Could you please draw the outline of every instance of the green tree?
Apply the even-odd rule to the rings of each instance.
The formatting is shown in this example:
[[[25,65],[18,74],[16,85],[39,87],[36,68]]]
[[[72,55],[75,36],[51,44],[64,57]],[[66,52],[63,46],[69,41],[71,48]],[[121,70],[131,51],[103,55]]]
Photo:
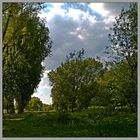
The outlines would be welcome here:
[[[8,99],[12,104],[14,99],[15,99],[18,104],[18,113],[22,113],[24,108],[28,102],[30,98],[40,81],[43,72],[43,68],[41,64],[41,63],[50,52],[51,48],[51,41],[49,35],[49,31],[45,24],[45,21],[41,19],[37,16],[40,9],[40,5],[33,3],[3,3],[3,92],[3,96]]]
[[[32,111],[42,111],[43,109],[43,104],[41,100],[37,97],[32,97],[28,103],[26,107],[27,110]]]
[[[124,61],[120,63],[115,65],[109,70],[104,73],[101,79],[100,78],[97,82],[99,86],[99,92],[98,96],[101,103],[101,105],[110,105],[114,107],[118,106],[129,105],[131,110],[132,111],[136,111],[137,101],[136,103],[137,97],[137,85],[136,87],[137,81],[137,74],[135,70],[134,76],[134,80],[130,79],[131,75],[131,71],[130,71],[128,63],[125,61]]]
[[[128,63],[131,69],[136,69],[136,62],[131,63],[132,60],[130,58],[135,55],[137,54],[137,34],[138,36],[137,27],[138,27],[137,24],[137,3],[131,3],[130,6],[131,7],[127,10],[122,9],[121,14],[115,18],[115,21],[112,28],[110,29],[114,32],[111,34],[109,34],[109,39],[111,43],[111,46],[109,48],[111,47],[111,51],[113,52],[115,60],[118,61],[125,59]]]
[[[103,67],[101,63],[97,61],[93,58],[81,59],[82,55],[84,54],[82,49],[82,51],[72,53],[74,54],[72,56],[70,52],[70,58],[64,63],[59,67],[55,70],[51,71],[49,74],[49,78],[51,82],[53,87],[51,93],[52,91],[52,96],[53,104],[57,110],[65,110],[70,111],[79,110],[79,111],[89,106],[89,103],[92,98],[92,97],[96,95],[98,91],[98,87],[96,81],[100,76],[101,73],[103,69]],[[81,56],[80,53],[83,53]]]
[[[129,9],[127,10],[122,9],[121,13],[117,18],[116,16],[116,20],[114,23],[113,28],[111,28],[113,32],[112,34],[109,34],[109,38],[111,43],[111,46],[107,48],[110,49],[113,53],[114,54],[113,57],[115,62],[119,63],[123,66],[118,66],[121,68],[117,68],[121,71],[117,72],[121,74],[121,72],[124,74],[123,72],[126,71],[126,73],[128,73],[127,77],[127,81],[125,80],[126,76],[122,75],[124,76],[121,77],[119,76],[122,80],[123,78],[123,88],[125,89],[125,93],[123,90],[123,93],[128,101],[129,104],[132,112],[133,111],[136,110],[137,106],[137,77],[136,79],[137,71],[137,34],[138,36],[137,27],[138,27],[137,22],[137,12],[138,6],[137,8],[137,3],[131,3]],[[124,68],[124,70],[121,69]],[[125,84],[125,88],[124,86]]]
[[[97,104],[105,106],[110,106],[114,107],[119,105],[123,105],[122,103],[123,99],[122,97],[123,97],[122,93],[120,88],[121,88],[120,82],[119,79],[120,78],[119,74],[122,73],[115,68],[118,66],[114,67],[109,70],[105,71],[102,77],[97,81],[99,88],[99,93],[97,97],[95,99],[97,98],[98,101]]]
[[[43,107],[43,111],[47,111],[47,112],[51,109],[51,105],[45,104],[44,102]]]
[[[128,104],[130,108],[131,111],[135,112],[137,109],[137,71],[136,69],[133,73],[133,79],[131,76],[131,70],[127,62],[128,61],[123,61],[122,63],[118,64],[118,67],[117,65],[115,72],[114,70],[114,74],[116,78],[116,82],[118,86],[119,90],[121,94],[121,97],[125,98],[125,100]]]

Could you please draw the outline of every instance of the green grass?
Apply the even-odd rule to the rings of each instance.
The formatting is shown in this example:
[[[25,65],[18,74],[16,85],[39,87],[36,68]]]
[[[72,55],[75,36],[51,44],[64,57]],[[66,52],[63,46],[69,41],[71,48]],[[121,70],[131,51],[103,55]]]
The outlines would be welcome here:
[[[6,137],[136,137],[137,135],[137,117],[136,113],[132,113],[132,114],[125,112],[110,112],[102,108],[91,108],[87,110],[82,112],[76,112],[67,114],[63,113],[49,112],[48,113],[42,112],[26,112],[22,114],[14,114],[10,115],[6,114],[4,115],[3,128],[3,136]]]

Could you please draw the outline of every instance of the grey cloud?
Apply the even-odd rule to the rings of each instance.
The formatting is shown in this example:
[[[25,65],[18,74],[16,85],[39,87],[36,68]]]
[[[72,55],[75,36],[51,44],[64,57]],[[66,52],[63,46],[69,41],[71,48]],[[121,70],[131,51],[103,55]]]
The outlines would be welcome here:
[[[61,63],[65,61],[66,55],[75,50],[80,50],[83,48],[84,48],[86,52],[85,57],[94,57],[97,55],[103,55],[104,50],[106,45],[108,45],[108,35],[111,31],[105,28],[112,26],[112,22],[108,25],[106,25],[103,21],[103,20],[92,25],[89,25],[89,23],[87,21],[81,20],[79,24],[78,22],[72,20],[72,19],[67,17],[63,18],[63,17],[57,15],[49,22],[49,26],[52,42],[53,40],[53,45],[52,52],[53,56],[49,57],[48,56],[44,62],[46,69],[48,70],[57,68]],[[116,15],[120,13],[121,7],[126,6],[128,6],[128,3],[120,3],[122,4],[116,3],[105,3],[105,8],[113,12],[114,15]],[[78,35],[70,34],[70,32],[74,32],[79,26],[81,28],[79,31],[79,32],[84,38],[84,40],[80,40],[77,36]]]
[[[128,9],[130,3],[128,2],[115,2],[111,3],[104,3],[104,5],[105,9],[109,9],[110,13],[116,16],[119,15],[122,9],[122,8],[127,9]]]
[[[67,55],[71,52],[75,50],[80,50],[83,48],[84,48],[86,52],[85,56],[88,57],[96,56],[98,53],[99,52],[103,51],[104,48],[107,43],[107,38],[108,30],[105,30],[105,23],[98,23],[92,26],[88,26],[86,22],[82,24],[81,23],[81,31],[79,31],[85,38],[83,41],[78,38],[77,35],[70,35],[69,32],[74,30],[80,26],[78,25],[74,27],[70,27],[70,25],[73,21],[70,20],[69,22],[69,26],[67,23],[64,27],[63,24],[64,21],[62,21],[62,26],[61,24],[57,25],[57,29],[56,27],[53,36],[55,37],[53,38],[55,42],[54,41],[53,56],[51,57],[46,58],[45,62],[47,70],[48,69],[53,69],[57,67],[65,60],[66,56]],[[85,30],[85,35],[87,31],[88,35],[86,38],[83,31],[83,35],[82,33],[82,30]],[[61,28],[63,28],[62,30],[61,32]],[[60,20],[59,23],[61,23]]]
[[[73,39],[69,37],[71,36],[68,36],[68,32],[74,30],[77,26],[77,24],[71,20],[69,19],[65,19],[58,15],[56,16],[52,19],[52,20],[49,25],[50,35],[53,42],[53,46],[55,46],[54,50],[55,49],[59,47],[63,47],[62,46],[63,43],[68,41],[69,39]]]

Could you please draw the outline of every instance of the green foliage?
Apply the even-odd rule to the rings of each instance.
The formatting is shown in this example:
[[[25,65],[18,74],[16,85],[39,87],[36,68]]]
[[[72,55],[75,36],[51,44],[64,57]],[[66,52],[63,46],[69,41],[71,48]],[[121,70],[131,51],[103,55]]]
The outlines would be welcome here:
[[[42,111],[43,109],[43,104],[41,100],[37,97],[32,97],[28,103],[25,109],[31,111]]]
[[[111,88],[109,92],[109,88],[107,88],[109,93],[111,94],[111,99],[109,99],[117,105],[118,103],[121,104],[125,102],[129,103],[130,109],[131,111],[136,112],[137,110],[137,37],[138,33],[137,28],[138,27],[137,22],[137,12],[138,6],[137,8],[137,3],[131,3],[129,9],[127,10],[122,9],[121,13],[117,18],[116,16],[115,21],[112,28],[110,29],[114,32],[111,34],[109,34],[109,39],[111,43],[111,46],[107,48],[109,48],[114,55],[112,57],[114,58],[115,64],[113,70],[110,70],[110,78],[106,83],[111,84],[110,88]],[[109,52],[108,52],[108,53],[113,54]]]
[[[34,97],[29,100],[33,92],[40,80],[43,69],[41,63],[50,51],[49,31],[45,26],[44,21],[42,21],[36,16],[37,12],[40,8],[36,5],[28,4],[4,4],[3,9],[3,66],[3,74],[4,80],[3,84],[4,96],[4,108],[7,109],[7,105],[12,109],[14,99],[18,102],[18,105],[22,105],[24,107],[28,102],[27,109],[30,110],[39,110],[35,108],[40,104],[41,110],[43,107],[43,112],[25,112],[22,114],[3,114],[3,136],[6,137],[84,137],[137,137],[137,3],[132,3],[129,10],[122,10],[121,14],[117,17],[112,29],[114,33],[109,37],[112,44],[111,48],[115,55],[115,64],[110,67],[104,68],[99,59],[89,58],[84,59],[83,55],[85,51],[83,49],[77,52],[75,51],[69,54],[63,64],[56,69],[51,71],[49,74],[49,78],[53,87],[52,92],[53,105],[49,105],[43,104],[39,99]],[[45,48],[45,45],[48,45],[47,51]],[[26,21],[22,21],[21,19],[26,19]],[[54,106],[55,110],[51,110]],[[12,113],[14,110],[10,110]]]
[[[47,112],[53,109],[52,105],[44,104],[43,102],[43,108],[42,106],[43,111],[46,111]]]
[[[126,59],[128,61],[129,65],[134,65],[129,62],[129,58],[133,55],[136,55],[137,53],[137,37],[138,33],[137,28],[138,27],[137,22],[137,12],[138,10],[137,3],[131,3],[130,6],[131,7],[127,10],[122,9],[121,14],[115,18],[115,21],[112,28],[110,29],[114,32],[111,34],[109,34],[109,39],[111,43],[111,51],[113,51],[115,58],[117,61],[122,59]]]
[[[137,128],[136,130],[137,125],[136,120],[137,122],[136,115],[134,114],[129,115],[127,114],[123,114],[121,115],[122,114],[118,115],[117,116],[104,118],[103,120],[99,121],[98,122],[95,126],[96,128],[94,133],[95,133],[97,137],[100,136],[105,137],[109,137],[107,136],[112,137],[137,137]]]
[[[53,87],[52,90],[52,98],[54,107],[58,110],[72,111],[73,112],[75,110],[81,110],[88,107],[89,105],[89,103],[92,97],[96,95],[98,91],[98,86],[96,81],[100,76],[100,75],[103,70],[103,68],[102,63],[101,63],[93,58],[89,58],[82,60],[81,57],[81,51],[79,51],[79,53],[74,52],[71,56],[71,59],[69,59],[63,64],[55,70],[52,70],[48,75]]]
[[[102,78],[99,81],[98,79],[99,91],[99,95],[96,97],[92,99],[92,100],[96,102],[96,104],[91,102],[92,106],[93,104],[98,105],[109,105],[109,104],[115,107],[118,106],[129,105],[131,111],[136,111],[137,105],[137,71],[134,71],[133,75],[133,79],[131,79],[131,71],[127,62],[125,61],[120,62],[122,63],[117,64],[109,70],[104,73]]]
[[[15,99],[18,104],[18,109],[20,114],[23,110],[30,98],[39,83],[40,82],[43,70],[41,63],[50,52],[51,48],[51,43],[49,35],[49,31],[45,24],[45,21],[40,19],[37,15],[39,11],[40,10],[41,10],[40,4],[32,3],[3,3],[3,26],[2,24],[3,32],[3,92],[4,97],[11,102]]]
[[[60,113],[40,113],[42,112],[36,113],[28,113],[9,115],[5,115],[3,130],[4,137],[136,137],[137,135],[137,116],[135,113],[131,114],[125,113],[118,113],[117,115],[113,115],[109,116],[106,114],[103,118],[101,113],[100,116],[101,118],[97,118],[99,106],[95,109],[90,109],[92,116],[88,116],[86,111],[84,112],[75,112],[70,114],[64,113],[58,114]],[[63,116],[65,119],[65,121],[63,121]],[[102,107],[102,111],[104,110]]]

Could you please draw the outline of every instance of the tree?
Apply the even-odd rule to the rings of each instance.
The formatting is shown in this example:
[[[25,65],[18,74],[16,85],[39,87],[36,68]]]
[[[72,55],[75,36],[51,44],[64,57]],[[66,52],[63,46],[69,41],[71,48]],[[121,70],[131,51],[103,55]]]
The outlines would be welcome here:
[[[3,6],[3,92],[3,96],[8,99],[11,104],[14,99],[15,99],[18,104],[18,109],[19,113],[22,113],[24,108],[28,102],[31,96],[39,83],[40,82],[43,71],[43,67],[42,67],[41,63],[50,52],[51,50],[51,41],[49,35],[49,31],[45,24],[45,21],[40,19],[37,15],[40,9],[40,5],[33,3],[4,3]]]
[[[103,69],[103,67],[101,63],[97,61],[93,58],[81,59],[82,55],[78,54],[84,51],[80,51],[78,52],[70,53],[70,56],[70,58],[64,63],[59,67],[55,70],[51,71],[48,75],[53,87],[51,93],[52,91],[52,96],[53,104],[57,110],[63,110],[68,111],[81,110],[88,107],[89,105],[89,103],[93,96],[95,96],[97,92],[98,88],[96,81],[99,78],[101,73]],[[71,55],[71,54],[75,54],[73,55]]]
[[[131,3],[129,9],[127,10],[122,9],[121,13],[117,18],[116,16],[116,20],[114,23],[113,28],[111,28],[113,32],[112,34],[109,34],[109,39],[111,43],[111,46],[107,48],[109,49],[113,52],[114,56],[113,54],[114,61],[118,63],[123,63],[119,65],[122,65],[120,70],[122,71],[122,68],[127,68],[127,72],[125,73],[129,73],[129,77],[127,77],[128,81],[125,81],[125,79],[124,79],[125,83],[124,82],[123,87],[126,91],[125,90],[124,94],[127,99],[129,104],[132,111],[134,111],[134,107],[135,109],[137,104],[138,103],[134,104],[134,99],[136,103],[137,101],[137,77],[136,79],[137,71],[137,34],[138,36],[137,27],[137,12],[138,6],[137,8],[137,3]],[[123,79],[124,77],[120,77]],[[128,86],[129,84],[129,88]]]
[[[43,104],[41,100],[37,97],[32,97],[28,103],[26,107],[27,110],[32,111],[42,111],[43,109]]]
[[[122,74],[121,76],[122,71],[119,71],[119,66],[115,65],[116,66],[110,69],[105,71],[103,75],[97,82],[99,86],[99,93],[97,97],[94,99],[100,100],[97,103],[100,105],[106,106],[110,106],[115,107],[119,105],[120,107],[120,105],[124,105],[125,103],[124,104],[124,100],[123,96],[124,97],[122,93],[122,87],[121,82],[124,80],[122,76],[121,78]]]
[[[51,109],[51,105],[45,104],[44,102],[43,107],[43,111],[47,111],[47,112]]]
[[[116,20],[113,25],[113,28],[110,29],[114,32],[111,34],[109,34],[109,39],[111,43],[111,51],[113,52],[115,60],[122,61],[120,60],[126,59],[128,63],[130,66],[130,68],[132,64],[130,62],[133,61],[129,59],[132,57],[132,56],[137,54],[137,34],[138,36],[137,27],[137,4],[135,3],[131,3],[130,6],[129,10],[126,10],[122,9],[121,14],[115,18]],[[135,65],[133,64],[136,67]]]
[[[121,95],[124,99],[125,97],[125,99],[130,107],[130,110],[134,112],[136,112],[137,108],[137,71],[136,69],[133,73],[133,78],[132,80],[131,74],[131,70],[127,62],[128,61],[124,61],[121,63],[117,65],[119,66],[117,66],[115,71],[114,72],[114,76],[115,74],[117,84],[119,88],[120,93],[123,95]]]

